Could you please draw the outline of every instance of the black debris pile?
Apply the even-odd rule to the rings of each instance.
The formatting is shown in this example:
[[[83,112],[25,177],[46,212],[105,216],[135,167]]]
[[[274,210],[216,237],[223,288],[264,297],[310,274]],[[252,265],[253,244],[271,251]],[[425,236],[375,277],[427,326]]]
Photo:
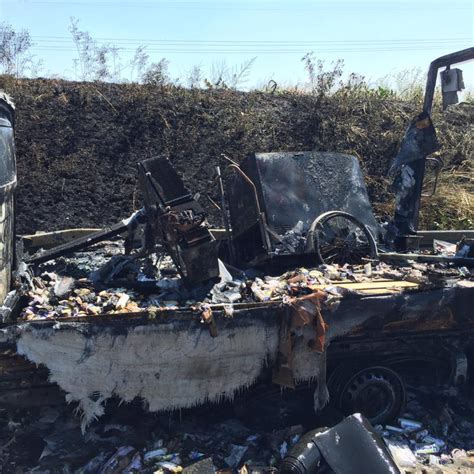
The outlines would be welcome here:
[[[0,442],[3,468],[8,472],[54,472],[118,474],[123,472],[176,474],[182,472],[221,473],[277,472],[282,466],[282,461],[296,449],[306,432],[312,429],[322,433],[330,428],[346,438],[348,432],[340,429],[344,416],[329,406],[319,415],[310,414],[312,405],[303,403],[304,398],[291,397],[291,403],[286,399],[265,398],[236,400],[235,404],[211,405],[179,412],[156,414],[147,413],[138,403],[123,405],[114,402],[108,407],[106,415],[89,427],[84,436],[81,432],[80,419],[75,415],[74,407],[65,405],[47,406],[37,409],[14,409],[1,411]],[[457,392],[428,386],[410,391],[406,410],[402,417],[391,424],[374,427],[371,436],[392,457],[401,473],[420,472],[424,469],[428,472],[470,472],[474,467],[474,401],[469,391]],[[333,448],[323,441],[322,448],[326,459]],[[348,453],[343,449],[334,459],[341,463]],[[265,416],[265,412],[271,412],[271,416]],[[340,442],[341,448],[348,445]]]

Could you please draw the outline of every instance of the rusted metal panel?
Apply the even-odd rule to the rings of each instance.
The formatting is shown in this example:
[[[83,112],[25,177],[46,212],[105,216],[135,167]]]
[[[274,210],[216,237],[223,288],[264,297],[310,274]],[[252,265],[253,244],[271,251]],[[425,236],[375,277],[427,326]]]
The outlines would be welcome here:
[[[454,286],[445,288],[413,292],[406,292],[391,296],[371,297],[349,300],[342,300],[336,311],[325,315],[331,331],[331,324],[340,326],[352,320],[353,326],[343,335],[348,336],[357,335],[370,337],[408,333],[417,333],[421,334],[436,330],[441,337],[443,330],[465,329],[470,331],[474,330],[474,315],[471,302],[474,301],[474,286],[468,287]],[[357,323],[364,311],[366,315],[363,322]]]

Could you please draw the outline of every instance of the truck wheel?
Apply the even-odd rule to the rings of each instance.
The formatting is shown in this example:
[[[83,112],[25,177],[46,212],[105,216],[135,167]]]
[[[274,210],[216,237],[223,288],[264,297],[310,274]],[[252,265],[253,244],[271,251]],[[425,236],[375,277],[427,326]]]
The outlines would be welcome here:
[[[339,374],[335,377],[337,383],[332,385],[332,395],[338,409],[348,415],[356,412],[361,413],[369,419],[372,424],[383,424],[397,418],[404,408],[406,395],[404,384],[399,375],[393,370],[383,366],[375,366],[361,369],[346,377]]]

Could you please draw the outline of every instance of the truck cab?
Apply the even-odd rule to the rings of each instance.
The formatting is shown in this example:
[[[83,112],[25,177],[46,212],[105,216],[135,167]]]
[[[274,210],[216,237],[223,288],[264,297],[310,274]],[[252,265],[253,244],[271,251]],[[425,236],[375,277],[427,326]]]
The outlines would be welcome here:
[[[14,120],[14,107],[12,103],[6,95],[0,92],[0,307],[10,289],[11,281],[11,277],[14,261],[14,197],[16,185],[16,173],[14,140],[13,136]]]

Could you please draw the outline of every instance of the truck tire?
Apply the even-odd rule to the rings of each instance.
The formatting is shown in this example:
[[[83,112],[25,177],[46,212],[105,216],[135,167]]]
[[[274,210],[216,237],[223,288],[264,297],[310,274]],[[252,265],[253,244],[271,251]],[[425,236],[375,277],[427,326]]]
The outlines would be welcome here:
[[[331,398],[336,408],[341,410],[346,416],[359,411],[374,425],[387,423],[399,417],[405,406],[406,395],[405,386],[400,376],[392,369],[381,365],[376,366],[367,366],[363,368],[356,368],[337,370],[331,376],[328,383]]]

